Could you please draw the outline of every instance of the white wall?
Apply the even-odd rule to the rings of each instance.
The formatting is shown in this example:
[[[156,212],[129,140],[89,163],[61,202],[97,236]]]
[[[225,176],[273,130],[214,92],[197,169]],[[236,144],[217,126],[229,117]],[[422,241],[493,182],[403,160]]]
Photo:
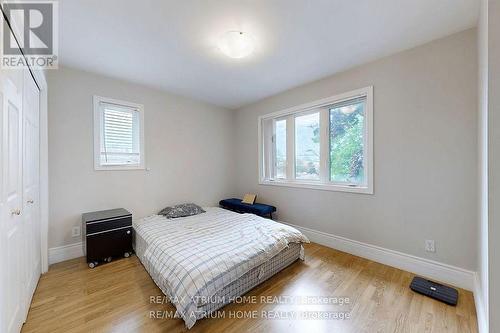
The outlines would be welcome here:
[[[500,332],[500,317],[497,315],[500,310],[500,261],[498,257],[500,253],[500,0],[489,0],[488,17],[488,131],[488,162],[489,198],[488,209],[489,213],[488,224],[489,267],[488,271],[489,277],[488,297],[489,305],[489,326],[490,332]]]
[[[476,310],[478,314],[478,320],[479,326],[483,325],[481,332],[487,332],[488,304],[488,133],[487,129],[488,125],[488,0],[481,0],[481,9],[478,27],[478,61],[479,65],[478,96],[479,106],[478,137],[479,149],[478,164],[479,178],[478,182],[479,188],[478,199],[479,217],[478,235],[477,282],[475,293],[476,303]]]
[[[233,115],[230,111],[142,86],[68,68],[48,71],[49,95],[49,178],[50,198],[49,221],[49,248],[82,241],[71,237],[71,227],[81,224],[81,213],[90,211],[120,207],[130,210],[136,218],[155,213],[166,205],[189,201],[204,205],[215,205],[221,199],[232,195],[233,152],[232,143],[233,138],[232,125]],[[143,104],[145,109],[145,132],[146,164],[150,171],[93,171],[93,119],[92,98],[94,94]]]
[[[258,200],[278,206],[278,218],[293,224],[337,235],[476,271],[477,236],[477,158],[478,154],[477,133],[477,38],[475,28],[430,43],[279,94],[238,110],[236,116],[236,138],[235,157],[237,161],[236,181],[238,195],[248,192],[258,193]],[[258,185],[257,116],[359,88],[374,85],[374,152],[375,156],[374,183],[375,195],[369,195]],[[434,255],[424,251],[424,239],[435,239],[437,251]]]

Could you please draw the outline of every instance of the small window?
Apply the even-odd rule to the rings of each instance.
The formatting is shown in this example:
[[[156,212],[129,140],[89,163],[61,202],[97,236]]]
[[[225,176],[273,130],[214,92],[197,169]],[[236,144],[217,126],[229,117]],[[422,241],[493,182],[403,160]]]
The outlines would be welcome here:
[[[260,184],[310,188],[326,190],[365,193],[373,193],[373,145],[372,141],[373,97],[373,87],[368,87],[337,96],[335,96],[264,116],[259,118],[260,140],[259,166],[260,174]]]
[[[144,169],[144,140],[143,107],[142,105],[95,96],[94,101],[94,165],[96,170],[119,170]]]

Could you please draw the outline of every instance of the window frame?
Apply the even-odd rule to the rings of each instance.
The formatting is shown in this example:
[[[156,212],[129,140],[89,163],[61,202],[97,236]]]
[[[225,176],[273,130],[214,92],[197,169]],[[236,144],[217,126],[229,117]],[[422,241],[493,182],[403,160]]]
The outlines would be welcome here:
[[[135,103],[111,98],[94,95],[93,100],[94,144],[94,170],[99,171],[134,170],[145,170],[145,152],[144,119],[144,105]],[[109,165],[101,165],[101,142],[102,120],[101,103],[112,104],[122,108],[131,108],[136,109],[139,113],[139,156],[140,164]]]
[[[373,141],[373,85],[363,88],[332,96],[264,115],[258,117],[258,184],[265,185],[280,186],[355,193],[368,194],[374,194],[374,182],[373,178],[374,164]],[[330,115],[326,107],[363,96],[366,96],[364,136],[364,159],[366,184],[354,186],[344,183],[330,181],[330,137],[329,133]],[[320,180],[301,180],[295,179],[295,117],[311,113],[319,111],[320,117]],[[286,161],[287,179],[265,179],[265,170],[274,167],[274,153],[272,156],[273,160],[269,162],[264,157],[264,132],[262,127],[263,121],[274,120],[287,119],[287,152]],[[276,175],[273,169],[270,174]]]

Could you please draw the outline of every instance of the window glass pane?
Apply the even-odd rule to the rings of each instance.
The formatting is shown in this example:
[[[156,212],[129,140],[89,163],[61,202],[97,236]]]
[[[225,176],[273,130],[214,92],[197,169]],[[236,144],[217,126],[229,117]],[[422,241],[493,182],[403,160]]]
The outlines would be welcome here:
[[[282,179],[286,178],[286,121],[284,118],[283,120],[279,120],[275,122],[275,143],[276,159],[275,163],[276,169],[276,178]]]
[[[121,165],[140,164],[139,126],[139,112],[132,109],[127,109],[106,105],[103,106],[102,123],[101,158],[101,165]]]
[[[313,113],[302,116],[295,117],[295,175],[296,179],[311,180],[319,180],[320,154],[320,150],[319,113]]]
[[[351,103],[344,103],[331,107],[330,112],[330,180],[337,182],[344,182],[352,184],[365,184],[364,161],[364,146],[365,98],[353,100]]]
[[[263,162],[261,166],[262,170],[262,178],[266,180],[275,178],[274,163],[274,158],[275,150],[273,138],[274,134],[274,119],[269,118],[267,119],[262,119],[262,154]]]

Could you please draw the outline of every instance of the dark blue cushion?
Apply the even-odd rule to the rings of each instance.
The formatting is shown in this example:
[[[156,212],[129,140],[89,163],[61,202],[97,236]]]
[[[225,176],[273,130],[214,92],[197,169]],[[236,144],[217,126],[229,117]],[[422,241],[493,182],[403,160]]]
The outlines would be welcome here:
[[[269,205],[257,203],[251,204],[241,203],[242,199],[232,198],[230,199],[226,199],[219,201],[219,205],[225,208],[242,212],[246,212],[251,213],[258,215],[268,215],[276,211],[276,207]]]

